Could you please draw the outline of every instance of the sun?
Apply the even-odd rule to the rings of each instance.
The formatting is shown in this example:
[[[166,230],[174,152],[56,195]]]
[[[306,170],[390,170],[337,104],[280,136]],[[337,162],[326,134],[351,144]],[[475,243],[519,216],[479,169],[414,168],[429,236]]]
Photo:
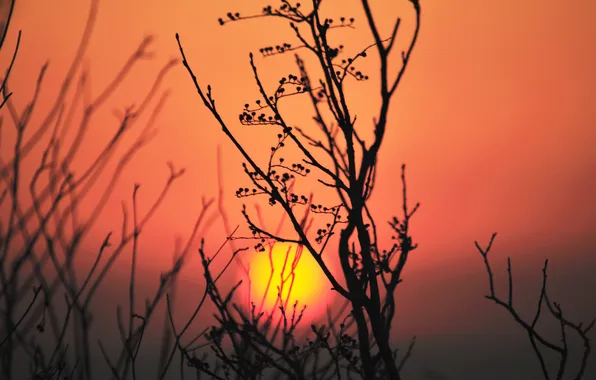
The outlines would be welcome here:
[[[245,292],[250,287],[249,299],[255,304],[257,312],[263,311],[269,313],[274,312],[282,305],[289,311],[297,300],[299,311],[304,305],[308,306],[306,314],[313,317],[325,310],[330,293],[330,288],[327,278],[309,251],[302,245],[284,242],[277,242],[270,245],[265,245],[265,252],[254,252],[250,262],[250,279],[249,286],[245,287]]]

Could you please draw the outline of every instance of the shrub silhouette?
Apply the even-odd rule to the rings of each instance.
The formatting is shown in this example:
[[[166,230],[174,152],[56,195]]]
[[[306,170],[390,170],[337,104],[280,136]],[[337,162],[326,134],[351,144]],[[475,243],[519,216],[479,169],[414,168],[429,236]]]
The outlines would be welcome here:
[[[2,137],[14,142],[14,148],[0,161],[0,209],[2,213],[0,224],[0,379],[91,379],[97,368],[93,353],[99,346],[116,379],[132,374],[135,379],[135,362],[145,329],[166,291],[176,279],[190,247],[179,251],[172,269],[162,275],[156,293],[148,299],[143,311],[135,311],[137,242],[145,225],[153,216],[173,184],[184,172],[169,164],[170,172],[161,193],[146,211],[137,205],[138,184],[133,189],[132,216],[123,202],[123,220],[120,238],[110,231],[97,247],[96,257],[89,272],[83,275],[74,271],[81,254],[89,253],[82,243],[96,224],[130,160],[154,137],[156,119],[168,96],[160,88],[166,76],[177,63],[172,59],[156,74],[152,87],[140,100],[138,107],[131,106],[115,112],[118,119],[115,132],[86,167],[81,167],[76,158],[89,140],[88,132],[93,126],[97,113],[116,92],[138,63],[150,58],[152,37],[145,38],[122,66],[119,72],[92,98],[88,92],[89,73],[81,65],[92,34],[99,2],[94,0],[91,4],[82,38],[69,69],[56,94],[51,98],[53,102],[38,124],[32,122],[32,114],[43,112],[38,103],[47,73],[48,63],[43,66],[38,74],[34,94],[22,110],[13,101],[15,96],[26,99],[21,92],[13,96],[9,86],[11,69],[18,64],[18,46],[27,37],[19,32],[14,53],[7,72],[2,79]],[[114,363],[103,347],[103,342],[92,335],[93,315],[91,309],[96,295],[117,258],[129,249],[133,252],[129,288],[129,309],[126,315],[119,306],[117,314],[123,346]],[[108,177],[109,181],[102,191],[101,198],[85,216],[79,211],[93,187],[101,186],[100,179]],[[1,41],[4,47],[14,2],[11,2]],[[121,156],[117,153],[124,139],[138,134]],[[140,131],[134,129],[140,117],[148,114],[147,122]],[[38,163],[33,172],[24,165],[25,158]],[[108,171],[106,163],[116,158],[115,168]],[[29,374],[22,362],[23,357],[28,359]],[[74,134],[74,140],[65,139],[70,134]],[[80,121],[76,109],[82,109]]]
[[[355,26],[355,19],[342,17],[337,20],[323,16],[320,1],[314,1],[308,6],[284,1],[278,6],[265,6],[261,13],[248,16],[232,13],[218,20],[220,25],[247,19],[272,17],[286,19],[299,42],[298,46],[285,42],[259,49],[263,57],[273,57],[302,49],[314,56],[322,78],[317,80],[308,74],[305,61],[299,54],[295,54],[297,73],[280,78],[275,88],[267,89],[261,79],[252,52],[250,62],[260,97],[253,105],[246,103],[238,118],[242,125],[277,127],[277,144],[270,148],[270,156],[266,165],[260,165],[234,135],[216,107],[211,86],[203,90],[188,63],[178,34],[177,38],[183,61],[201,99],[246,161],[243,166],[253,188],[243,187],[236,192],[237,197],[265,196],[271,206],[281,206],[296,233],[291,237],[281,236],[256,224],[244,205],[242,211],[249,228],[257,242],[254,248],[261,252],[269,242],[289,242],[305,246],[325,274],[333,289],[349,303],[350,313],[343,318],[351,320],[356,327],[357,340],[344,333],[342,328],[334,335],[335,345],[330,345],[331,326],[312,327],[319,344],[328,351],[338,376],[345,370],[369,379],[378,378],[400,379],[400,371],[411,352],[411,348],[398,360],[396,349],[390,344],[390,332],[395,311],[394,293],[410,254],[416,247],[409,233],[409,224],[419,204],[409,208],[406,193],[405,166],[402,166],[402,215],[389,222],[395,234],[395,244],[384,249],[379,244],[376,223],[366,204],[373,192],[378,154],[387,128],[390,102],[406,70],[416,43],[420,27],[421,8],[418,0],[410,0],[416,22],[412,39],[401,55],[401,67],[393,79],[388,67],[389,57],[400,29],[401,19],[396,20],[391,35],[386,38],[381,36],[368,1],[360,2],[366,15],[365,22],[374,36],[373,43],[349,56],[343,46],[329,43],[329,35],[337,29]],[[356,65],[374,51],[380,61],[380,83],[381,105],[372,127],[375,136],[370,145],[362,139],[363,131],[356,128],[356,117],[347,101],[345,83],[351,80],[362,81],[370,79]],[[293,96],[307,96],[311,101],[316,123],[325,138],[318,139],[301,128],[291,126],[291,122],[280,111],[279,105]],[[293,186],[300,179],[319,175],[318,182],[334,189],[339,197],[336,205],[319,204],[314,197],[293,192]],[[281,348],[270,341],[267,348],[281,355],[280,360],[272,359],[269,363],[293,378],[305,378],[303,358],[294,358],[290,350],[301,351],[296,347],[288,348],[284,341]],[[339,233],[339,259],[346,286],[334,277],[322,255],[332,236]],[[222,327],[231,339],[242,332],[218,294],[211,296],[222,314]],[[302,160],[289,163],[282,155],[287,143],[299,148]],[[241,376],[248,365],[241,361],[227,360],[218,342],[219,357]],[[309,234],[306,227],[311,214],[317,216],[318,229],[315,234]],[[332,163],[330,168],[317,158],[322,152]],[[357,354],[345,349],[341,342],[348,339]],[[246,348],[234,345],[236,355],[246,352]]]
[[[548,259],[546,259],[542,270],[542,282],[535,313],[531,321],[522,317],[514,304],[514,290],[511,258],[507,258],[508,291],[506,300],[498,296],[495,290],[495,282],[493,272],[488,257],[496,237],[496,232],[491,237],[486,248],[482,248],[476,241],[475,245],[483,259],[489,283],[489,293],[485,298],[494,302],[508,312],[517,324],[525,330],[528,335],[533,351],[538,360],[542,374],[546,380],[551,379],[559,380],[569,378],[578,380],[583,379],[591,351],[591,341],[588,335],[596,323],[596,318],[586,325],[581,322],[577,323],[570,320],[563,312],[561,304],[550,300],[547,291],[547,275]],[[545,312],[558,324],[560,335],[557,339],[547,338],[544,333],[539,333],[537,325]],[[582,346],[580,351],[576,354],[579,364],[576,369],[570,367],[570,352],[574,352],[570,347],[569,336],[570,332],[576,335],[580,338]],[[549,350],[556,354],[559,358],[557,366],[549,369],[544,351]]]

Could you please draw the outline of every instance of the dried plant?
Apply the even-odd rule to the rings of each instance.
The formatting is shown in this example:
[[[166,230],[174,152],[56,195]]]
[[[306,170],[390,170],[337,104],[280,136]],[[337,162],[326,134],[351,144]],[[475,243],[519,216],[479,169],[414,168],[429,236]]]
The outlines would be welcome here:
[[[24,99],[22,92],[11,97],[9,76],[14,65],[18,65],[17,54],[21,32],[7,72],[2,80],[2,114],[0,136],[10,144],[14,142],[14,149],[1,152],[0,161],[0,379],[24,378],[23,358],[29,362],[29,377],[33,379],[92,379],[97,369],[94,352],[98,349],[103,353],[115,379],[136,378],[137,357],[144,333],[166,291],[175,281],[189,251],[194,237],[205,223],[205,215],[212,202],[204,199],[203,210],[187,243],[176,250],[173,268],[162,274],[155,294],[146,300],[144,310],[136,310],[136,268],[138,264],[138,243],[143,230],[162,203],[171,187],[184,172],[169,164],[170,173],[160,194],[146,210],[137,202],[138,184],[133,189],[131,218],[125,201],[122,205],[123,217],[120,238],[110,231],[99,246],[90,270],[82,276],[77,271],[82,256],[87,254],[89,249],[83,242],[90,234],[113,194],[116,185],[130,162],[155,136],[155,122],[167,99],[168,93],[161,89],[166,76],[178,62],[172,59],[158,72],[151,87],[136,106],[130,106],[115,112],[118,121],[114,134],[85,167],[77,159],[89,142],[89,132],[96,122],[98,112],[117,92],[122,83],[140,62],[150,59],[152,38],[145,38],[116,75],[94,98],[89,91],[89,73],[82,64],[97,16],[98,1],[92,1],[86,25],[73,61],[46,114],[41,115],[39,124],[32,122],[34,113],[44,112],[39,103],[49,65],[44,64],[38,76],[33,96],[22,110],[12,101],[17,96]],[[128,310],[119,306],[116,310],[122,348],[115,361],[104,349],[104,342],[94,340],[93,302],[100,287],[117,259],[127,252],[132,253]],[[90,204],[90,190],[102,186],[102,177],[108,180],[97,203]],[[123,140],[138,135],[129,147],[123,146]],[[148,121],[139,131],[138,126],[146,115]],[[29,162],[38,162],[32,172]],[[111,169],[108,163],[115,161],[116,165]]]
[[[395,312],[395,289],[402,280],[402,273],[409,255],[416,247],[409,234],[409,224],[419,205],[408,208],[405,181],[405,166],[402,166],[403,200],[402,217],[394,218],[390,225],[396,234],[394,244],[386,249],[379,247],[377,227],[368,206],[374,185],[379,152],[388,124],[389,105],[410,61],[420,27],[420,5],[418,0],[410,0],[415,16],[415,26],[412,39],[401,55],[401,68],[393,76],[388,67],[390,55],[394,48],[401,22],[398,18],[389,37],[381,36],[368,0],[360,1],[374,39],[370,45],[360,49],[356,54],[348,55],[343,45],[334,46],[328,38],[333,29],[354,28],[357,20],[341,17],[338,21],[322,15],[321,0],[313,0],[309,6],[282,0],[278,6],[265,6],[261,13],[247,16],[232,12],[218,20],[220,25],[248,19],[273,17],[287,20],[296,37],[297,44],[286,42],[260,49],[261,55],[267,58],[302,49],[315,59],[321,79],[317,80],[308,74],[305,61],[296,52],[297,73],[281,78],[273,89],[267,89],[259,74],[254,55],[250,53],[250,63],[260,96],[253,105],[247,102],[237,118],[242,125],[253,127],[258,126],[277,129],[277,142],[271,147],[269,161],[260,165],[236,137],[216,106],[211,87],[202,88],[188,61],[178,35],[176,36],[183,61],[201,99],[244,159],[243,169],[251,182],[251,187],[242,187],[236,193],[236,197],[265,196],[271,206],[280,206],[294,228],[294,236],[282,236],[256,223],[244,205],[242,212],[256,242],[255,249],[261,252],[268,241],[290,242],[306,247],[327,277],[333,289],[349,303],[356,328],[358,354],[351,357],[347,372],[354,371],[366,378],[400,378],[400,371],[411,350],[398,362],[397,353],[391,342],[390,333]],[[348,80],[362,81],[370,78],[355,66],[374,50],[380,61],[380,85],[381,105],[372,124],[374,139],[370,143],[362,139],[346,95],[346,84]],[[294,96],[307,96],[312,103],[315,121],[325,139],[318,139],[301,128],[291,125],[291,121],[280,112],[279,104]],[[244,316],[242,324],[233,320],[227,304],[232,295],[223,298],[214,289],[211,298],[220,311],[221,333],[233,340],[235,336],[243,333],[248,345],[260,339],[238,329],[248,318]],[[324,205],[312,198],[291,191],[298,180],[315,175],[319,183],[334,189],[338,199],[336,204]],[[339,229],[339,258],[346,287],[331,273],[322,253]],[[298,161],[289,163],[281,154],[287,143],[298,148],[302,156]],[[302,378],[302,369],[289,371],[298,364],[283,353],[287,368],[279,369],[296,378]],[[312,213],[322,225],[314,235],[308,232],[306,226]],[[322,340],[330,335],[313,329],[324,348],[331,348]],[[318,157],[323,153],[333,164],[327,167]],[[225,358],[222,349],[218,355],[227,363],[235,363],[236,358]],[[341,366],[336,359],[337,375]],[[272,352],[280,347],[268,347]],[[331,357],[338,358],[332,349]],[[302,217],[297,213],[303,208]]]
[[[542,271],[542,283],[534,315],[531,320],[523,318],[514,304],[514,293],[512,268],[510,256],[507,260],[507,299],[498,296],[495,290],[495,283],[493,271],[489,261],[488,256],[496,237],[496,233],[491,236],[488,246],[484,249],[475,241],[475,245],[483,259],[489,282],[489,294],[484,297],[505,309],[512,317],[516,323],[526,331],[534,353],[539,362],[541,371],[545,380],[556,379],[556,380],[569,379],[578,380],[583,379],[592,347],[591,340],[588,335],[596,323],[596,318],[587,324],[573,322],[565,316],[560,304],[550,300],[547,291],[547,276],[548,258],[545,262]],[[560,336],[556,339],[548,339],[544,333],[540,333],[537,326],[543,313],[544,307],[550,316],[556,321],[559,328]],[[570,368],[570,353],[574,352],[569,346],[569,332],[576,334],[581,339],[582,349],[578,352],[579,366],[574,370]],[[549,368],[543,352],[550,351],[558,356],[558,363],[556,368]]]
[[[0,92],[2,99],[0,102],[0,110],[2,109],[12,94],[7,91],[6,85],[11,72],[18,53],[21,37],[21,32],[19,30],[12,58],[0,86]],[[4,44],[9,26],[12,18],[15,2],[12,0],[8,8],[8,12],[5,20],[0,20],[0,52]]]

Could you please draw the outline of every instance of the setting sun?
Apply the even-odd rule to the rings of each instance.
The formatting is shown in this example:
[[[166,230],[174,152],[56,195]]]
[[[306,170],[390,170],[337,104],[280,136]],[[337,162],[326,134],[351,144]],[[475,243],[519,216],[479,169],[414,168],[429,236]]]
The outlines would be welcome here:
[[[250,298],[259,311],[270,312],[280,306],[279,293],[285,307],[290,308],[297,301],[300,310],[305,304],[308,311],[318,313],[319,306],[326,305],[329,294],[329,286],[325,286],[327,281],[324,274],[307,249],[300,245],[278,242],[271,245],[265,245],[265,252],[255,252],[250,262]]]

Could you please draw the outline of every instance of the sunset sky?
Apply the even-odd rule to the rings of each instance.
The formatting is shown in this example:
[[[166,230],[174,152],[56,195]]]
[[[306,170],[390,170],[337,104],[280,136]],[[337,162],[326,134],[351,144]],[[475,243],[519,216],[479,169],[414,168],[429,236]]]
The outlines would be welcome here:
[[[515,378],[518,373],[536,376],[537,364],[523,333],[504,312],[482,297],[489,291],[481,259],[472,242],[486,243],[494,231],[499,232],[492,255],[498,281],[504,281],[506,256],[511,256],[521,301],[534,302],[540,283],[540,272],[544,259],[549,257],[549,290],[575,321],[596,318],[594,273],[596,269],[596,52],[596,4],[593,0],[561,1],[520,0],[485,1],[470,0],[422,1],[422,30],[408,70],[392,102],[389,125],[380,155],[376,188],[370,205],[388,245],[391,231],[385,221],[400,213],[401,186],[398,167],[406,163],[409,199],[422,205],[413,222],[412,233],[420,247],[412,256],[399,289],[395,334],[400,343],[417,334],[419,342],[409,370],[416,376],[427,370],[438,370],[453,379]],[[140,63],[116,94],[97,112],[79,162],[83,168],[119,126],[113,112],[140,102],[160,69],[172,58],[180,58],[174,34],[178,32],[191,66],[203,86],[211,85],[219,111],[235,134],[258,159],[265,160],[276,132],[244,128],[237,121],[244,104],[258,98],[247,54],[256,52],[256,64],[271,87],[282,76],[296,72],[292,55],[262,59],[257,49],[283,42],[297,43],[285,21],[260,19],[218,26],[217,19],[229,12],[258,13],[266,2],[231,0],[173,0],[167,1],[103,0],[83,66],[90,70],[90,96],[97,96],[147,34],[154,35],[152,59]],[[176,236],[187,237],[200,211],[202,199],[218,196],[217,146],[221,146],[225,206],[232,228],[244,222],[240,212],[243,201],[253,213],[253,199],[260,201],[268,226],[278,222],[279,213],[270,213],[266,198],[236,200],[233,191],[250,183],[242,171],[240,156],[199,98],[185,69],[179,64],[163,80],[171,95],[157,120],[158,134],[129,164],[106,209],[84,244],[94,251],[110,230],[120,231],[122,199],[130,203],[134,183],[142,184],[138,202],[145,207],[158,195],[169,173],[166,161],[186,170],[142,235],[140,264],[141,282],[154,283],[158,272],[171,264]],[[34,123],[47,113],[76,50],[87,18],[90,0],[18,0],[5,44],[0,53],[1,71],[5,72],[19,31],[23,33],[18,59],[9,82],[15,104],[21,109],[31,100],[39,70],[46,60],[50,60]],[[368,129],[379,103],[376,63],[374,54],[360,65],[372,79],[351,84],[349,101],[361,128]],[[323,10],[336,17],[356,17],[356,29],[339,29],[335,37],[354,53],[373,42],[358,0],[329,0]],[[413,12],[408,1],[371,1],[383,34],[389,34],[395,17],[403,17],[401,47],[412,34]],[[285,104],[284,113],[305,129],[314,127],[307,103],[299,99]],[[226,239],[224,224],[218,219],[204,234],[207,249],[213,251]],[[194,259],[182,282],[198,289],[204,284],[198,258]],[[4,119],[0,155],[6,161],[14,141],[14,127]],[[128,258],[112,278],[126,285]],[[91,199],[100,199],[100,186],[90,192]],[[586,378],[596,378],[596,360]],[[394,54],[392,67],[398,68],[399,54]]]

